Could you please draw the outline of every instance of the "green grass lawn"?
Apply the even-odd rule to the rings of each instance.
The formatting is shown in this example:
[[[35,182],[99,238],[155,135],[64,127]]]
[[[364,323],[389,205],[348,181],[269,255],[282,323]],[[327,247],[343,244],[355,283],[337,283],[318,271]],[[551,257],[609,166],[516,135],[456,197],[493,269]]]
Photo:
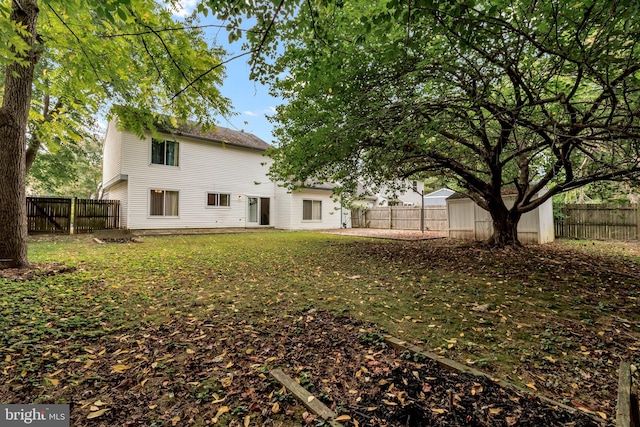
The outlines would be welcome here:
[[[142,330],[180,322],[211,321],[221,325],[229,321],[266,322],[277,330],[278,320],[311,307],[347,315],[376,325],[385,332],[422,345],[446,356],[571,405],[587,409],[610,420],[615,411],[617,368],[622,359],[640,366],[640,252],[638,244],[567,241],[521,250],[491,250],[448,240],[409,242],[365,239],[316,233],[270,232],[266,233],[144,237],[142,243],[96,244],[87,237],[47,239],[29,244],[30,260],[35,263],[62,263],[75,268],[72,272],[37,277],[24,282],[0,278],[0,383],[0,401],[7,402],[22,394],[26,383],[41,400],[65,400],[63,389],[66,383],[82,384],[84,373],[51,375],[64,368],[62,361],[80,358],[87,362],[100,351],[100,343],[134,335]]]

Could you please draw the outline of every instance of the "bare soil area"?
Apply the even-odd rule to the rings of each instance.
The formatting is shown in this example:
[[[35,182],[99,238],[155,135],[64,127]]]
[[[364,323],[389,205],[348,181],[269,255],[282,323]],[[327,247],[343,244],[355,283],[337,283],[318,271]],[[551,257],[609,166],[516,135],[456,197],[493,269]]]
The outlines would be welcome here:
[[[410,241],[417,240],[421,240],[438,239],[447,237],[448,235],[447,231],[433,230],[426,230],[423,232],[419,230],[407,230],[385,229],[356,228],[331,230],[326,233],[342,235],[386,239],[401,240],[406,240]]]

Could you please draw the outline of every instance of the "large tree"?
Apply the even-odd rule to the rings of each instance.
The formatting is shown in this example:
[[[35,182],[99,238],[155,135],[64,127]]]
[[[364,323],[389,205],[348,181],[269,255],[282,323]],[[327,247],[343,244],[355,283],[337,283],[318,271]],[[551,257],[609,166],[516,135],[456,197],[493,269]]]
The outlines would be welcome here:
[[[156,2],[152,0],[49,0],[45,2],[34,0],[0,0],[0,25],[5,43],[0,48],[0,67],[4,76],[0,81],[2,104],[0,111],[0,268],[27,266],[25,199],[25,173],[44,144],[78,143],[86,133],[85,123],[99,111],[115,104],[125,105],[136,109],[120,109],[119,114],[133,127],[139,131],[151,125],[156,114],[166,114],[177,120],[195,119],[206,125],[212,125],[217,114],[228,112],[229,102],[221,96],[218,89],[222,81],[221,50],[207,46],[200,30],[187,22],[176,22],[167,8],[178,1]]]
[[[51,196],[89,198],[97,198],[101,196],[100,188],[102,173],[102,165],[103,135],[88,134],[80,141],[70,144],[64,144],[54,150],[44,149],[37,156],[27,174],[26,182],[27,188],[27,194],[36,196]]]
[[[338,2],[302,2],[295,17],[279,22],[275,31],[284,43],[274,63],[260,63],[263,75],[272,82],[275,94],[288,102],[278,108],[275,118],[278,147],[274,152],[273,176],[289,182],[304,182],[310,178],[341,183],[346,190],[353,190],[360,179],[382,182],[421,173],[440,174],[456,180],[465,193],[492,215],[494,230],[492,245],[519,245],[516,229],[521,216],[555,195],[590,183],[630,179],[640,174],[640,8],[637,2],[593,0],[576,3],[559,0],[523,1],[479,0],[452,2],[383,0],[379,2],[347,0]],[[504,204],[505,189],[515,194],[514,205]]]

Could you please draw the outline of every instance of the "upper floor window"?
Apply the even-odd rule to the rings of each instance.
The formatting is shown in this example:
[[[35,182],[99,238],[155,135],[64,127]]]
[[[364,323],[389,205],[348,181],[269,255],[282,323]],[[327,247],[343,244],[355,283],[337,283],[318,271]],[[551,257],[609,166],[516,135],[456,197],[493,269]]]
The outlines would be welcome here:
[[[156,164],[172,166],[178,166],[179,143],[175,141],[171,141],[152,139],[152,150],[151,163]]]

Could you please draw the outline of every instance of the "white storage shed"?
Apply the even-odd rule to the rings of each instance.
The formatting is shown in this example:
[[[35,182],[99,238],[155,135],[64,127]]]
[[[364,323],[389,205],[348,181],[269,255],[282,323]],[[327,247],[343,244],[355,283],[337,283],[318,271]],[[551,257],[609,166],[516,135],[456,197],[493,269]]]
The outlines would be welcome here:
[[[481,241],[489,239],[493,233],[493,224],[489,212],[481,208],[466,196],[456,193],[447,198],[447,217],[449,233],[449,237],[453,238],[468,239]],[[550,199],[534,210],[523,214],[518,225],[518,238],[522,244],[540,244],[553,242],[555,237],[552,202]],[[503,195],[504,202],[508,207],[513,206],[515,195]]]

